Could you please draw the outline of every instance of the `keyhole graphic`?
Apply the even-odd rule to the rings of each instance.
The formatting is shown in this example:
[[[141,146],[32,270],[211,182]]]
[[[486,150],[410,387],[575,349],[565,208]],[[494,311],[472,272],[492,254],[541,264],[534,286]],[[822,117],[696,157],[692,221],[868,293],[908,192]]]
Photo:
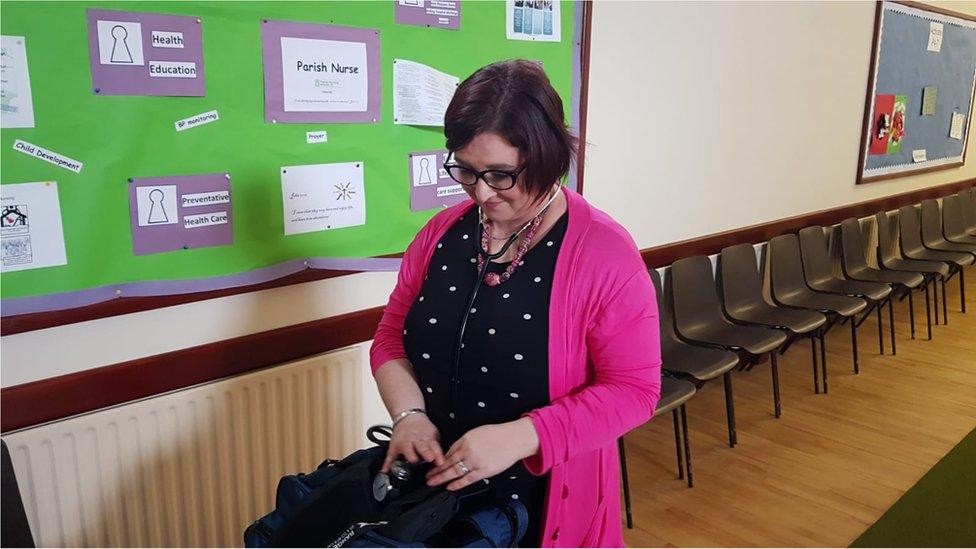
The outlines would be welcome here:
[[[127,43],[128,32],[126,28],[120,25],[115,25],[111,30],[111,34],[113,39],[113,43],[111,57],[111,62],[116,63],[133,63],[133,59]]]
[[[162,201],[164,197],[163,191],[159,189],[154,189],[149,193],[149,197],[151,204],[148,219],[148,224],[168,223],[168,217],[163,206]]]
[[[425,157],[420,160],[420,168],[421,172],[419,176],[418,185],[432,184],[431,176],[429,170],[429,159]]]

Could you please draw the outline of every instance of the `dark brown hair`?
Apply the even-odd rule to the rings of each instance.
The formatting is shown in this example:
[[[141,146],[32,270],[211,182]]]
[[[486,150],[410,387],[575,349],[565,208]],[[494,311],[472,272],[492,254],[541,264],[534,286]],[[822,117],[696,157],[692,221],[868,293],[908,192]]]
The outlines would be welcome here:
[[[566,175],[576,157],[577,139],[566,126],[562,101],[538,62],[523,60],[508,60],[491,64],[480,69],[470,76],[458,87],[446,112],[444,130],[448,150],[453,152],[465,147],[476,135],[487,132],[497,133],[519,150],[524,169],[518,181],[531,196],[540,197],[550,189],[552,184]]]

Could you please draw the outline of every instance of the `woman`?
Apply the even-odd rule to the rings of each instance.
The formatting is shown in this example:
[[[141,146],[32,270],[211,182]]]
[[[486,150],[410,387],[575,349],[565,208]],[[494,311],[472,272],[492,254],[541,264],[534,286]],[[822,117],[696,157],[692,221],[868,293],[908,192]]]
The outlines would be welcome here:
[[[496,63],[480,69],[459,86],[444,118],[449,156],[445,168],[472,199],[434,215],[406,250],[397,283],[379,325],[371,351],[371,366],[381,395],[393,419],[394,429],[384,471],[399,454],[410,462],[429,461],[428,483],[457,490],[478,482],[487,482],[492,497],[520,499],[529,510],[530,526],[521,546],[622,546],[616,438],[650,419],[659,396],[660,358],[656,301],[651,282],[633,240],[622,227],[559,183],[570,167],[577,143],[565,126],[562,102],[537,62],[517,60]]]

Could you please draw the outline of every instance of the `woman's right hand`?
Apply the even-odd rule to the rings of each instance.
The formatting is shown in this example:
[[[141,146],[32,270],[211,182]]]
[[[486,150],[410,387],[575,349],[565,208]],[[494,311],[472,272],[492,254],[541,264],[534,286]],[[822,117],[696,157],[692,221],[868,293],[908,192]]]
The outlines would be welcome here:
[[[390,466],[397,457],[402,455],[409,463],[414,464],[423,461],[439,466],[445,462],[444,454],[440,445],[440,435],[438,430],[425,414],[418,413],[406,417],[397,423],[394,429],[381,471],[385,473],[389,471]]]

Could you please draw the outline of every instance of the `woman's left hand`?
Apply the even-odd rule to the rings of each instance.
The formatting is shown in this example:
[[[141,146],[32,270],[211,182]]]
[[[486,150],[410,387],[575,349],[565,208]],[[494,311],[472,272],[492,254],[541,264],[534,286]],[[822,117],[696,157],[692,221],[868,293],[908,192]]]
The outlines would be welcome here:
[[[459,490],[480,480],[492,477],[504,471],[520,460],[533,455],[538,452],[539,442],[535,429],[529,418],[523,417],[518,420],[502,424],[486,425],[470,430],[453,444],[446,455],[443,464],[430,470],[427,475],[427,485],[434,486],[453,481],[447,486],[447,490]],[[458,462],[463,462],[463,466],[459,466]]]

